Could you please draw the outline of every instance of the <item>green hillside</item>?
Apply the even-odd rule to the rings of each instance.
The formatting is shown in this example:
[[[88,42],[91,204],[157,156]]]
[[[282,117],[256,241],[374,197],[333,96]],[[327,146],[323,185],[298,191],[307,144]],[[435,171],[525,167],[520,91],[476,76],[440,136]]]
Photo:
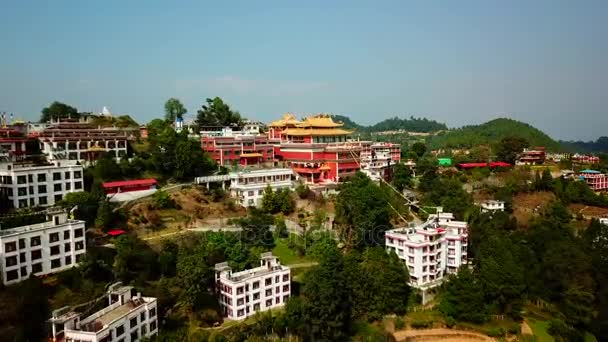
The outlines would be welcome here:
[[[416,118],[412,116],[409,118],[400,118],[396,116],[379,122],[371,126],[366,126],[360,125],[350,119],[349,117],[341,115],[332,115],[333,119],[337,121],[341,121],[344,123],[344,127],[350,129],[355,129],[360,133],[366,133],[387,131],[402,130],[412,132],[434,132],[443,130],[447,130],[447,126],[442,123],[424,118]]]
[[[504,118],[500,118],[478,125],[464,126],[464,127],[443,132],[431,138],[428,143],[431,149],[446,148],[470,148],[474,146],[492,144],[507,136],[518,136],[524,138],[529,142],[530,146],[544,146],[550,151],[561,151],[563,148],[560,143],[554,140],[546,134],[531,125],[515,120]]]

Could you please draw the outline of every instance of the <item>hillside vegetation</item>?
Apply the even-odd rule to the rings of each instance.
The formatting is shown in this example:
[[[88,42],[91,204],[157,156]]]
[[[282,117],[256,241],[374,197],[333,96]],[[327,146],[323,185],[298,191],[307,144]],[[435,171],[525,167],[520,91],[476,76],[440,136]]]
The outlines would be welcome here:
[[[411,132],[422,132],[426,133],[439,131],[443,130],[447,130],[447,126],[434,120],[430,120],[426,118],[416,118],[412,116],[409,118],[400,118],[396,116],[392,118],[386,119],[370,126],[365,126],[358,124],[350,119],[349,117],[340,115],[333,115],[334,120],[343,122],[345,128],[351,129],[355,129],[360,133],[371,133],[376,132],[401,130]]]
[[[569,152],[590,153],[608,153],[608,136],[603,136],[594,141],[590,141],[586,142],[582,141],[559,141]]]
[[[546,134],[531,125],[515,120],[504,118],[500,118],[478,125],[464,126],[464,127],[443,132],[431,138],[429,142],[430,148],[434,149],[443,148],[469,148],[481,145],[491,145],[504,138],[510,136],[518,136],[526,139],[531,146],[544,146],[550,151],[560,151],[564,149],[561,145]]]

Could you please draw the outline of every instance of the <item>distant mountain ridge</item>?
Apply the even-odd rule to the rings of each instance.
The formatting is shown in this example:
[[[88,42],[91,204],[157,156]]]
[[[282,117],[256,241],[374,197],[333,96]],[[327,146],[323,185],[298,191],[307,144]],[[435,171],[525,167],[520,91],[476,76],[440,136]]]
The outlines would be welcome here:
[[[425,118],[417,118],[413,116],[409,118],[400,118],[396,116],[391,118],[386,119],[370,126],[365,126],[358,124],[350,119],[349,117],[341,115],[332,115],[334,120],[343,122],[345,128],[354,129],[361,133],[371,133],[387,131],[396,131],[400,130],[404,131],[413,132],[426,133],[435,132],[449,129],[444,123],[440,123],[434,120],[430,120]]]
[[[590,153],[608,153],[608,136],[603,136],[594,141],[590,141],[586,142],[582,141],[559,141],[569,152]]]

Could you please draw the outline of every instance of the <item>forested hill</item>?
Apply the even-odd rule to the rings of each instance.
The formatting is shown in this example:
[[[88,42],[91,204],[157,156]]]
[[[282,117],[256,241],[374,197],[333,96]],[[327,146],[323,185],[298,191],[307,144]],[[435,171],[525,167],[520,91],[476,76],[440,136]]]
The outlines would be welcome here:
[[[608,137],[603,136],[594,141],[585,142],[583,141],[559,141],[569,152],[590,153],[608,153]]]
[[[365,126],[357,124],[348,117],[340,115],[333,115],[334,120],[343,122],[345,128],[351,129],[355,129],[360,132],[364,133],[369,132],[395,131],[399,130],[411,132],[434,132],[443,130],[447,130],[447,126],[442,123],[424,118],[416,118],[412,116],[409,118],[403,118],[395,117],[383,120],[371,126]]]
[[[432,137],[428,143],[431,149],[446,148],[471,148],[472,146],[494,144],[506,136],[518,136],[526,139],[531,146],[544,146],[550,151],[562,151],[563,149],[560,143],[554,140],[545,133],[530,125],[516,120],[504,118],[498,118],[479,125],[473,125],[447,131]]]

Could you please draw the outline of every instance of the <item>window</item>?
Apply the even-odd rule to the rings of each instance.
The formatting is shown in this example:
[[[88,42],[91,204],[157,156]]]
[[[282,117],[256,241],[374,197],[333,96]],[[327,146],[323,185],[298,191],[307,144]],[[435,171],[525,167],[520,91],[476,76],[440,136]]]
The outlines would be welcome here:
[[[253,294],[253,300],[258,300],[260,298],[260,294],[261,293],[257,292]]]
[[[25,184],[27,179],[25,175],[22,175],[17,177],[17,184]]]
[[[241,298],[242,299],[238,299],[237,302],[237,306],[240,306],[244,304],[244,300]]]
[[[31,186],[30,184],[29,189],[29,193],[30,195],[34,194],[34,186]]]
[[[81,171],[74,171],[74,179],[80,179],[82,176]]]
[[[17,270],[14,270],[6,272],[6,281],[10,281],[15,280],[19,278],[19,275]]]
[[[41,254],[41,250],[33,250],[35,251],[31,251],[31,260],[36,260],[41,259],[42,255]]]
[[[140,321],[142,322],[146,320],[146,312],[144,311],[140,313]]]
[[[253,281],[252,287],[254,290],[259,288],[259,281],[255,281],[254,283]]]
[[[136,341],[138,338],[138,331],[136,330],[132,332],[131,333],[131,341]]]
[[[29,183],[33,183],[33,176],[34,175],[30,174],[28,176],[28,181]]]
[[[266,278],[265,281],[265,285],[267,285],[265,286],[272,285],[272,278]]]
[[[49,234],[49,238],[51,243],[59,241],[59,233],[55,232],[57,233],[53,233]]]
[[[54,269],[52,268],[57,268],[61,267],[61,259],[55,259],[51,260],[51,268]]]
[[[130,328],[132,329],[137,326],[137,316],[130,319]]]
[[[279,283],[280,281],[280,276],[278,275],[276,276],[275,277],[275,283]]]
[[[5,243],[5,252],[8,253],[12,252],[17,250],[17,243],[15,242],[7,242],[9,243]]]
[[[153,309],[150,309],[149,313],[149,317],[151,318],[156,316],[156,308],[151,308]]]
[[[71,183],[66,183],[65,185],[65,189],[66,191],[70,191],[71,189]]]
[[[18,196],[23,196],[27,195],[27,188],[25,187],[21,187],[19,188],[18,189]]]
[[[289,292],[289,285],[283,285],[283,292]]]
[[[35,202],[34,198],[30,198],[29,200],[30,204],[30,206],[35,206]]]
[[[61,180],[61,173],[59,172],[54,172],[53,175],[53,179],[54,181]]]
[[[66,267],[67,265],[71,265],[72,263],[71,256],[66,256],[65,259],[65,263]]]
[[[38,193],[41,194],[45,194],[47,192],[47,188],[46,185],[39,185],[38,188]]]
[[[78,251],[84,249],[84,243],[83,241],[79,241],[75,243],[75,250]]]
[[[38,264],[33,264],[32,267],[32,273],[34,273],[34,274],[42,272],[43,268],[42,270],[42,264],[40,263],[36,263]]]
[[[50,255],[52,256],[60,254],[60,246],[56,245],[58,246],[52,246],[50,249]]]
[[[239,315],[239,317],[244,315],[244,311],[245,310],[242,309],[238,310],[237,315],[238,317]]]
[[[83,232],[84,233],[82,228],[78,229],[76,229],[75,232],[75,237],[78,238],[83,236]]]
[[[5,260],[6,264],[6,267],[9,267],[17,265],[18,261],[16,254],[15,256],[11,256],[6,258]]]
[[[71,251],[71,244],[69,243],[65,243],[64,246],[64,252],[68,252]]]
[[[268,299],[267,301],[266,299],[266,307],[268,307],[272,306],[272,299]]]
[[[64,174],[64,179],[66,179],[66,180],[71,178],[71,175],[69,171],[66,171]]]
[[[40,182],[46,182],[46,174],[42,173],[43,174],[37,174],[37,181]]]
[[[258,190],[258,195],[263,195],[263,192],[265,191],[261,190]]]
[[[115,336],[117,337],[122,335],[123,333],[124,335],[125,330],[124,325],[122,325],[116,328]]]
[[[141,328],[141,336],[145,336],[145,335],[147,332],[146,326],[144,324]]]
[[[275,304],[280,304],[280,297],[275,297]]]
[[[279,293],[280,291],[280,286],[276,286],[278,287],[275,287],[275,293]]]
[[[150,323],[150,330],[151,332],[155,330],[156,330],[156,322],[155,320],[151,322]]]
[[[27,207],[27,199],[20,199],[18,202],[19,208],[23,208]]]
[[[289,274],[284,274],[283,277],[283,282],[285,282],[289,281]]]
[[[63,197],[61,194],[58,194],[54,196],[54,201],[57,202],[61,201]]]
[[[55,192],[59,192],[62,191],[62,187],[61,183],[57,183],[59,184],[54,184],[54,190]]]
[[[24,266],[20,268],[20,273],[23,278],[27,277],[27,267]]]
[[[41,245],[41,241],[40,236],[38,236],[30,238],[30,246],[32,247]]]
[[[238,295],[243,294],[244,290],[243,286],[239,287],[238,287],[236,292],[237,294]]]
[[[75,190],[82,189],[82,182],[79,181],[74,183],[75,187],[73,188],[77,189]]]
[[[254,196],[254,191],[248,191],[248,195],[249,197]]]
[[[26,254],[25,252],[21,252],[20,255],[19,260],[20,258],[20,263],[25,263],[26,261]]]
[[[272,294],[272,289],[268,289],[265,291],[265,295],[267,296],[271,296]]]
[[[63,239],[66,240],[70,238],[70,232],[71,231],[67,230],[63,232]]]

